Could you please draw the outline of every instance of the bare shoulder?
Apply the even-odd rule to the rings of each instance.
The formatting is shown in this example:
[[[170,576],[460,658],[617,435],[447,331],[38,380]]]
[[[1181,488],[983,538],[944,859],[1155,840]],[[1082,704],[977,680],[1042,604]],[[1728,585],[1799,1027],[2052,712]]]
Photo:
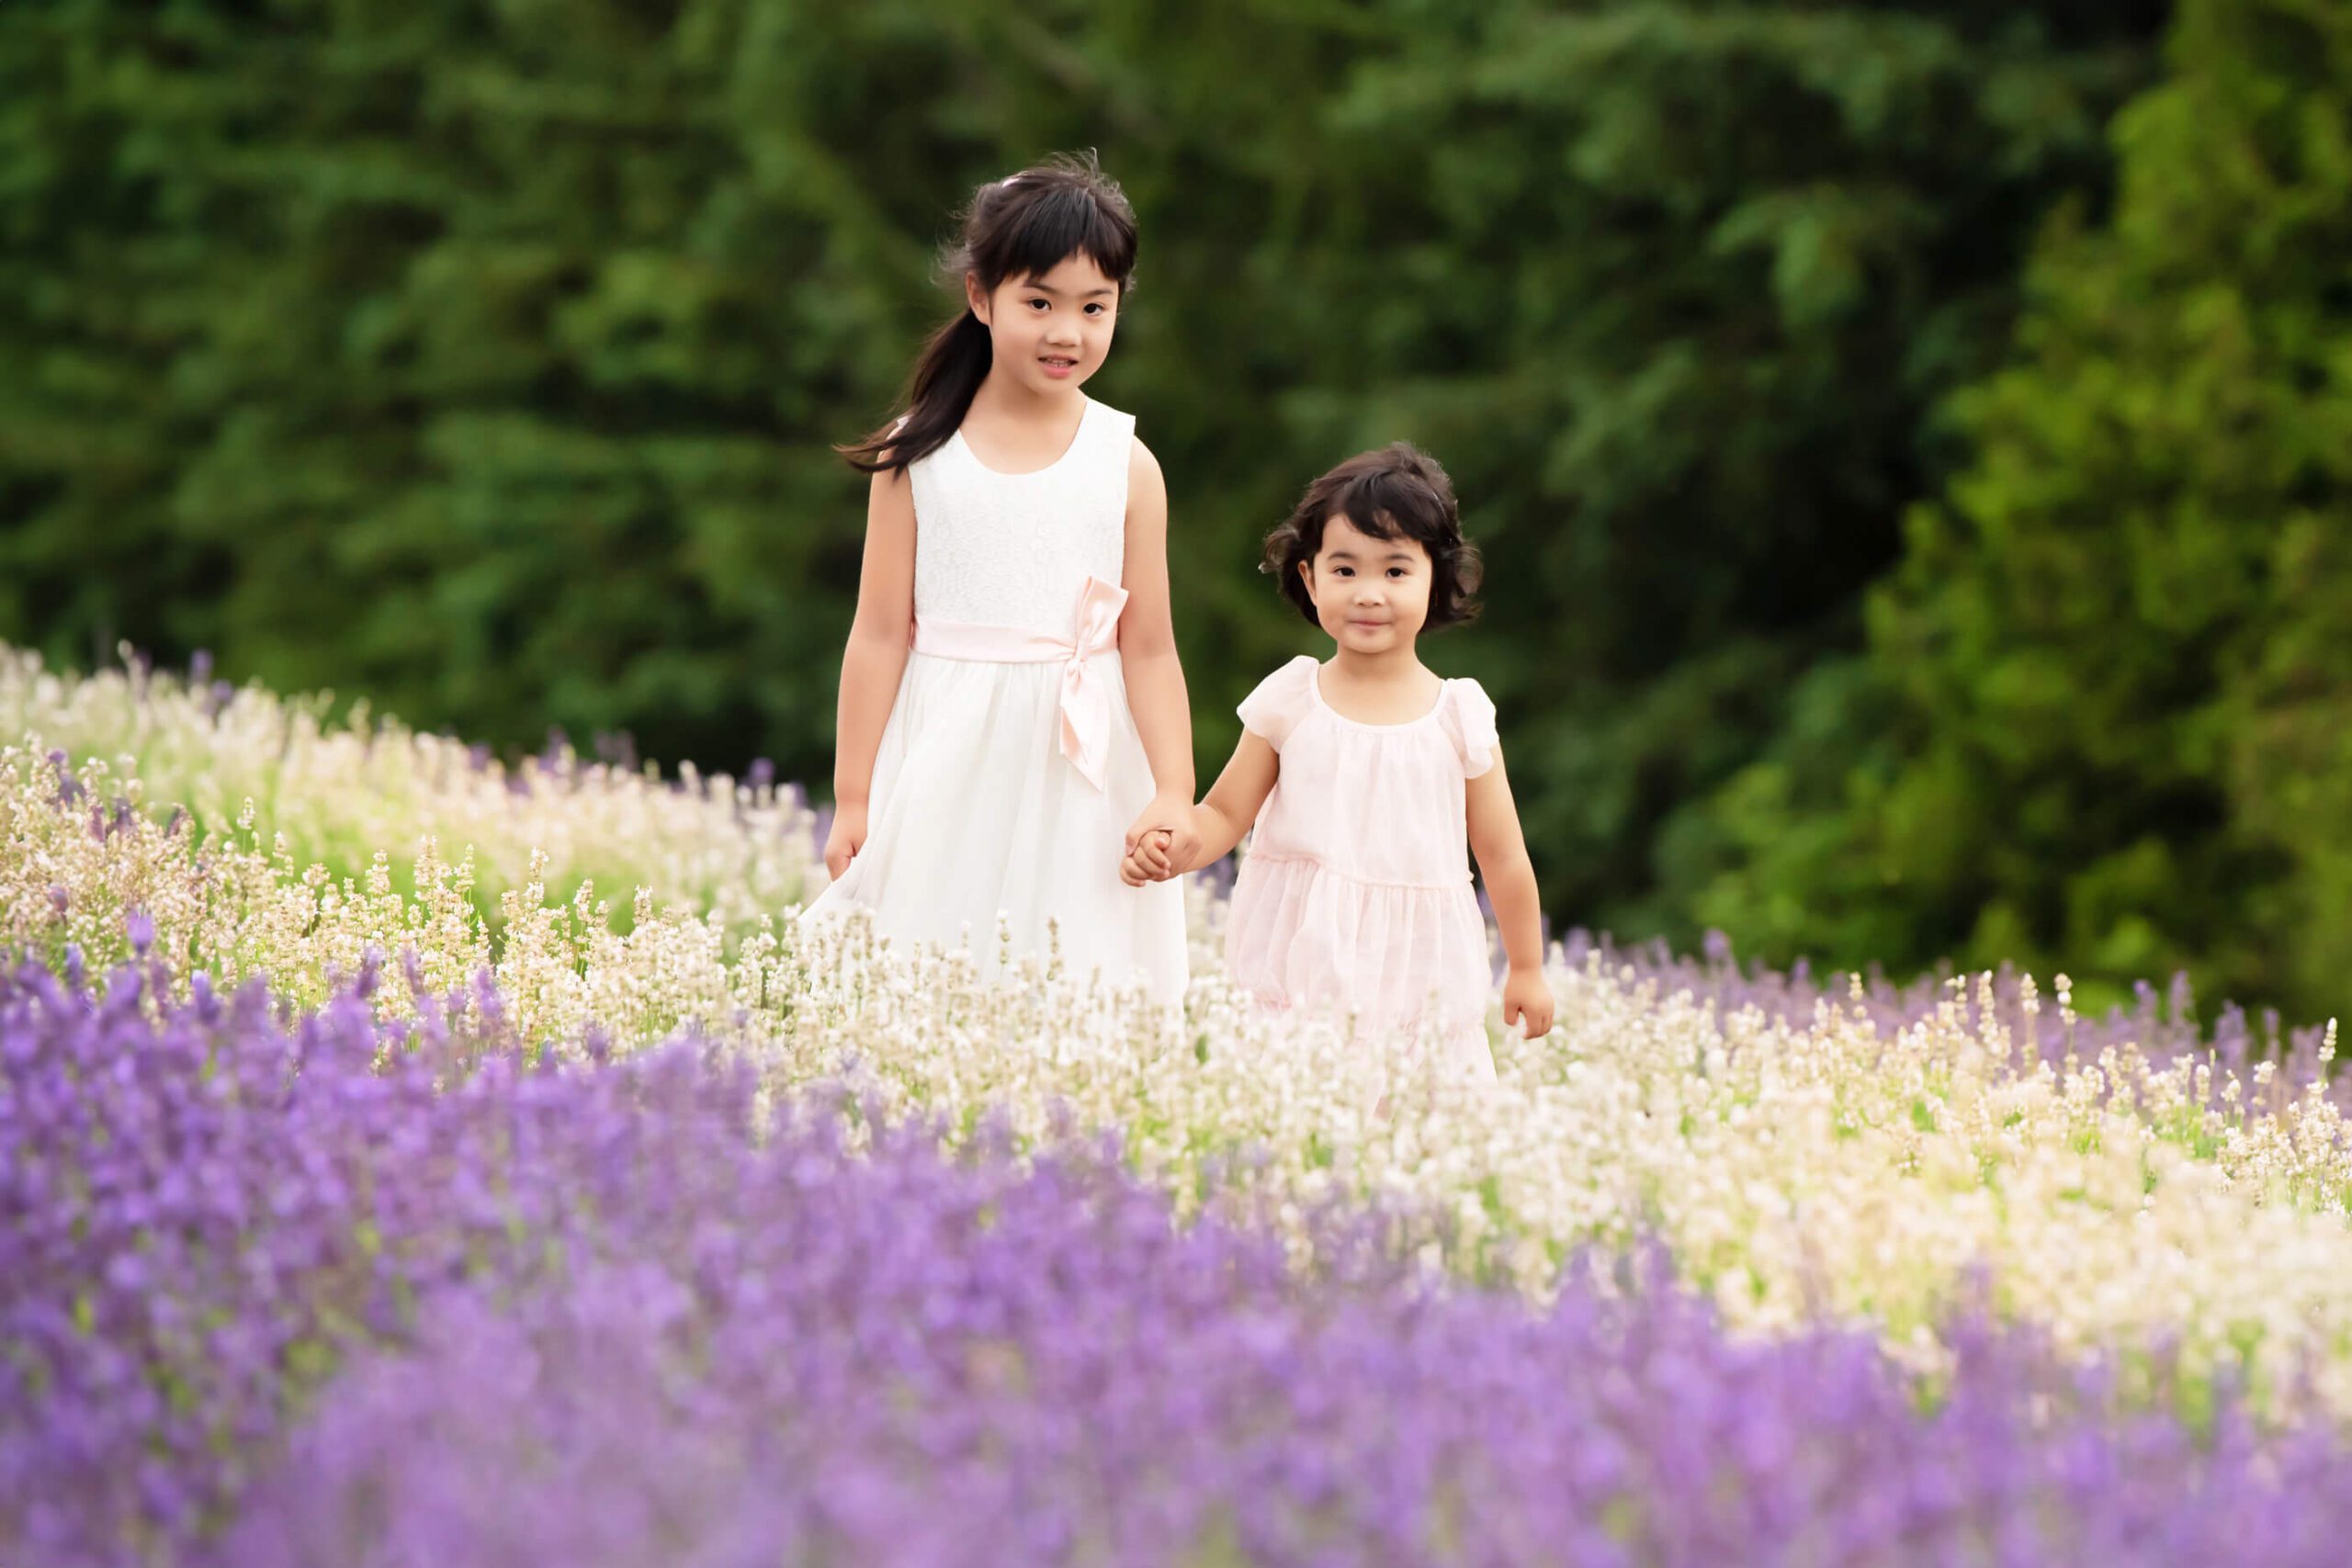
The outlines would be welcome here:
[[[1164,483],[1161,468],[1156,457],[1138,434],[1130,438],[1129,468],[1130,482],[1147,481],[1154,483]]]
[[[878,466],[869,469],[870,481],[869,494],[878,499],[895,487],[905,488],[908,469],[898,462],[899,447],[894,442],[874,449],[872,460]],[[901,416],[892,423],[888,434],[894,437],[904,428],[910,416]]]
[[[1129,528],[1154,531],[1164,526],[1168,507],[1167,491],[1160,466],[1147,446],[1138,438],[1131,438],[1127,483],[1126,522]]]

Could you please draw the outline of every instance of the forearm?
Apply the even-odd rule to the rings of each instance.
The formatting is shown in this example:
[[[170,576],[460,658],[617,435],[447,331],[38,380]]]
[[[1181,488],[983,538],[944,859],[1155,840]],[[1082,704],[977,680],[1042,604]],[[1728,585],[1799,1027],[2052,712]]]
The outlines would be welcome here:
[[[1173,866],[1178,873],[1191,872],[1214,863],[1234,851],[1247,826],[1211,801],[1205,801],[1194,809],[1193,821],[1202,840],[1198,850],[1183,863]]]
[[[906,644],[898,638],[865,636],[853,632],[844,650],[837,713],[834,795],[837,805],[866,805],[869,800],[874,765],[889,714],[893,708],[908,655]]]
[[[1480,869],[1510,970],[1539,973],[1544,957],[1539,892],[1532,863],[1523,852],[1491,864],[1482,859]]]
[[[1191,802],[1195,787],[1190,709],[1181,663],[1173,647],[1159,650],[1122,653],[1122,667],[1130,707],[1153,779],[1156,795]]]

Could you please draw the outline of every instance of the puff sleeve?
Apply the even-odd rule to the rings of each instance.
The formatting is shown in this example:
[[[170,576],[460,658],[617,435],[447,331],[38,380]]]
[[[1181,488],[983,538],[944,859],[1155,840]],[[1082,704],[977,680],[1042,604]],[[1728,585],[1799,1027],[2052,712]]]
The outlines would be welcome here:
[[[1466,779],[1478,777],[1492,768],[1497,738],[1496,707],[1476,681],[1465,678],[1449,682],[1446,698],[1446,724]]]
[[[1300,655],[1265,678],[1235,710],[1246,729],[1261,737],[1279,752],[1296,725],[1312,706],[1314,700],[1310,683],[1317,661],[1310,655]]]

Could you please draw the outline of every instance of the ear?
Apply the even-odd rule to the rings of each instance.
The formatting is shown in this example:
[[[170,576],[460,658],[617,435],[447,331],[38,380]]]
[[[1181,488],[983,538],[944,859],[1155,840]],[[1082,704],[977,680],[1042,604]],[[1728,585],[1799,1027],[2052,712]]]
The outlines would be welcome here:
[[[1301,559],[1297,564],[1297,570],[1310,595],[1314,586],[1314,573],[1311,560]]]
[[[978,273],[968,272],[965,276],[965,289],[967,306],[983,325],[989,325],[989,293],[982,288]]]

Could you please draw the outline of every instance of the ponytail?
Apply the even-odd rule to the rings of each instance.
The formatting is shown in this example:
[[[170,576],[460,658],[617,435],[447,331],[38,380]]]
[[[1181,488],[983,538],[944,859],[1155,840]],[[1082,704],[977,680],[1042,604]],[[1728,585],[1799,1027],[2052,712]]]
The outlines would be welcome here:
[[[854,445],[838,448],[852,467],[867,473],[902,470],[944,445],[962,423],[977,391],[991,367],[993,354],[989,330],[967,307],[933,333],[918,358],[903,400],[909,411],[903,420],[892,420]]]

